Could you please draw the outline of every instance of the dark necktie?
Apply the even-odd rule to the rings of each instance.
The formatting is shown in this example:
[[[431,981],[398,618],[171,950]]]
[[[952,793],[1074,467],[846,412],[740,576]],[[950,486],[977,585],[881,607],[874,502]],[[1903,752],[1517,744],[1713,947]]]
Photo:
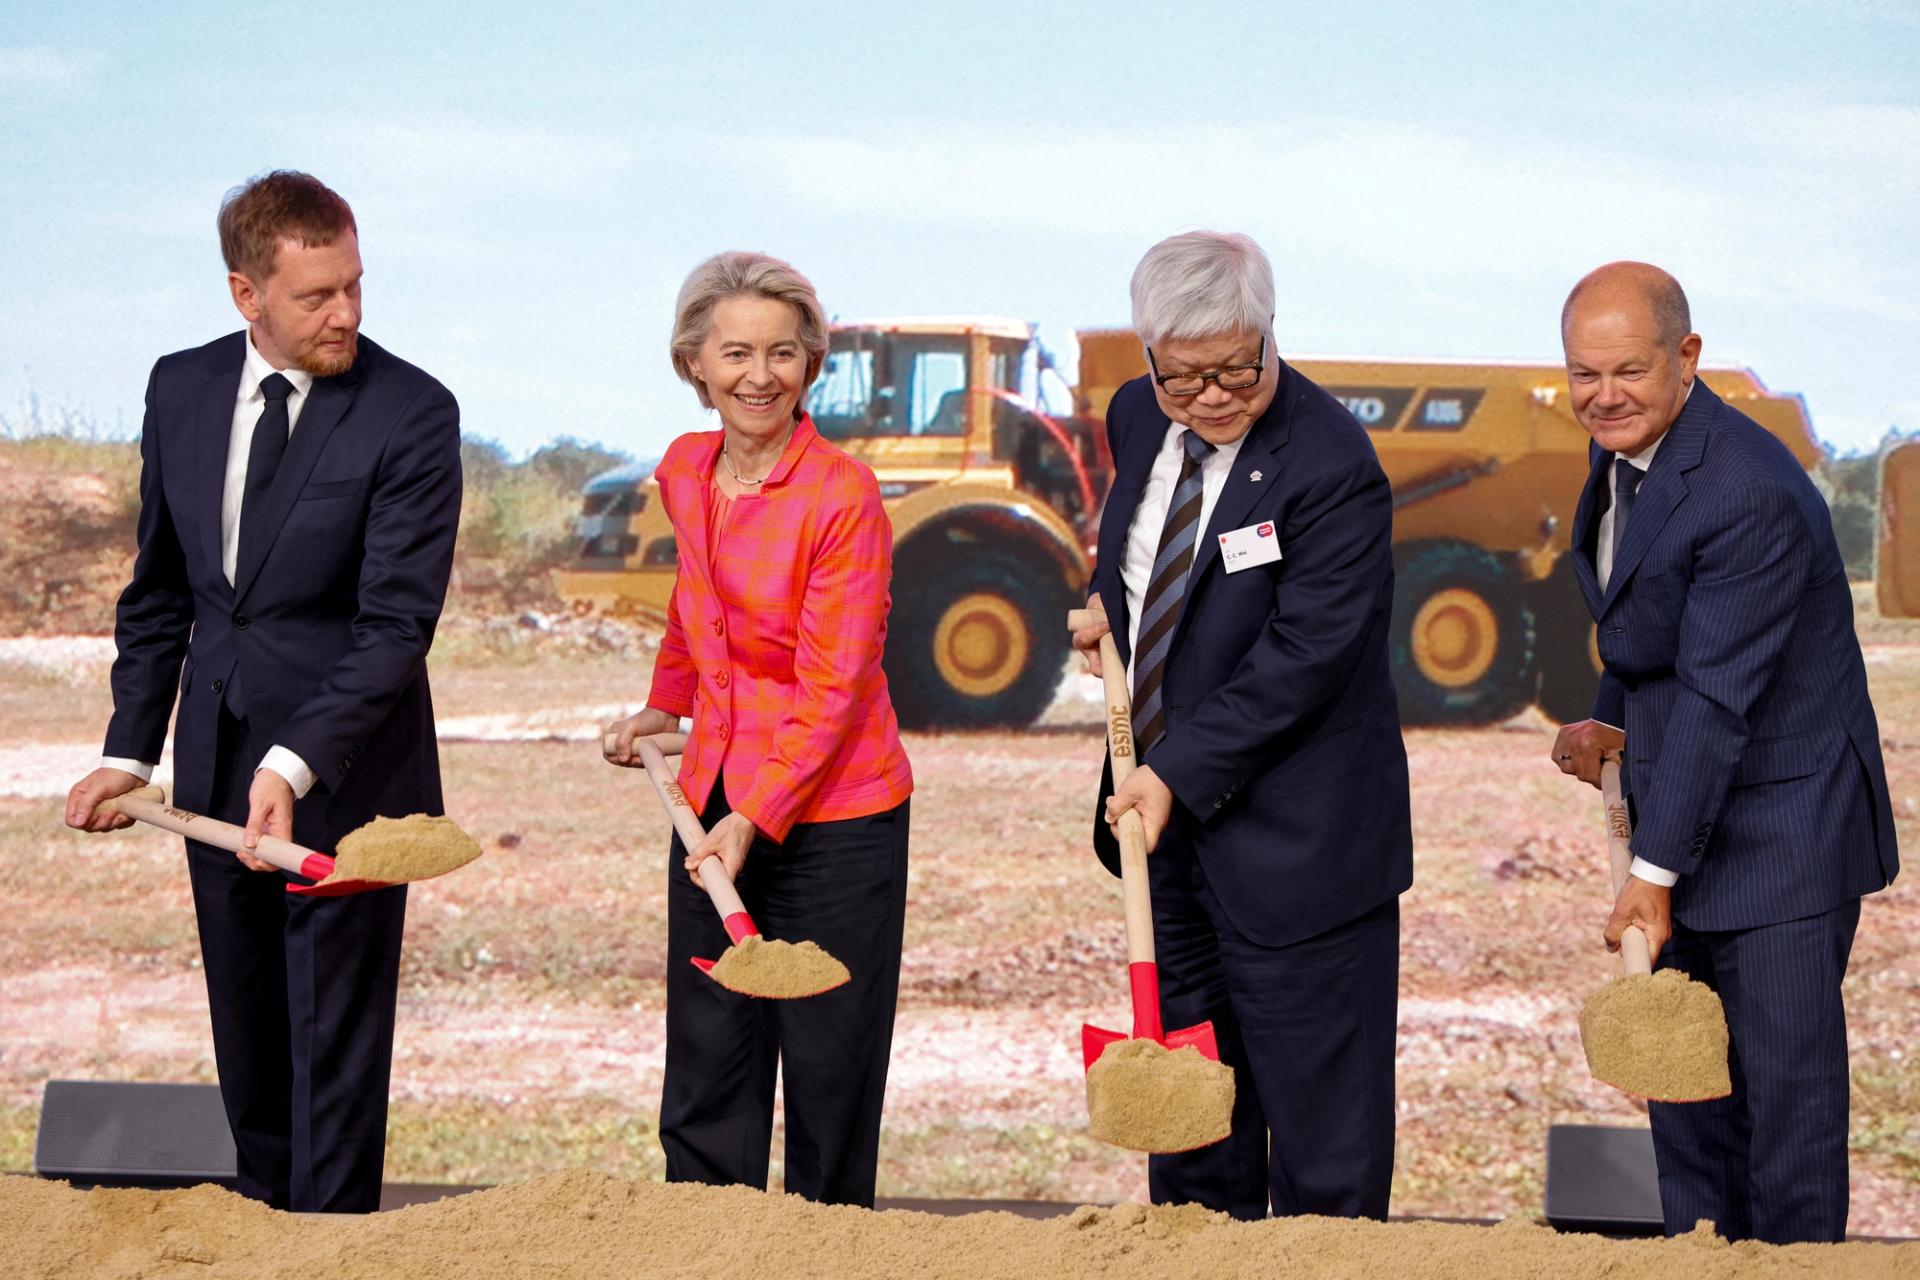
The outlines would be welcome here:
[[[1645,471],[1622,458],[1615,461],[1613,468],[1614,508],[1611,535],[1613,565],[1617,567],[1628,519],[1640,485],[1645,476]]]
[[[1137,760],[1164,735],[1162,685],[1171,639],[1180,617],[1198,534],[1203,491],[1201,461],[1215,448],[1189,429],[1181,435],[1184,454],[1142,606],[1138,639],[1133,651],[1134,679],[1133,719]]]
[[[291,382],[278,372],[261,380],[260,389],[267,403],[255,425],[250,445],[240,521],[239,546],[244,550],[263,532],[259,525],[264,521],[267,495],[287,448],[290,429],[288,398],[293,389]]]

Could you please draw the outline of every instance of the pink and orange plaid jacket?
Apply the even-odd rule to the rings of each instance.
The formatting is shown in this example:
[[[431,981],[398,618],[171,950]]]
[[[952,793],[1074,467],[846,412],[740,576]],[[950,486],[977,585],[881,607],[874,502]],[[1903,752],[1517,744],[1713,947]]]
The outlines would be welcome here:
[[[702,809],[722,774],[731,805],[777,842],[797,823],[845,819],[886,811],[909,797],[913,783],[882,668],[891,578],[891,529],[872,471],[820,438],[809,418],[803,418],[759,494],[736,497],[715,558],[709,563],[708,491],[723,439],[721,431],[685,434],[672,444],[654,473],[675,534],[679,564],[666,632],[655,666],[649,705],[695,721],[678,776],[693,805]]]

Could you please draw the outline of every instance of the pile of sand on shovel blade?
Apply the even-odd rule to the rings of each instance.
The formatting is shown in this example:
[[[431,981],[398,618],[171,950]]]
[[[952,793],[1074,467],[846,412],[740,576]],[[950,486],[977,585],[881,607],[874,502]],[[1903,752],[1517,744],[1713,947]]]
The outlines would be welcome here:
[[[1629,1093],[1654,1100],[1696,1101],[1727,1096],[1732,1091],[1728,1065],[1729,1035],[1721,1001],[1715,991],[1670,968],[1650,975],[1628,975],[1613,980],[1590,998],[1580,1016],[1582,1039],[1591,1073],[1597,1079]]]
[[[352,880],[395,884],[436,877],[463,866],[479,857],[482,851],[477,842],[448,817],[414,814],[400,819],[379,817],[347,834],[337,845],[335,869],[321,884]]]
[[[1100,1140],[1126,1149],[1154,1153],[1171,1153],[1199,1148],[1224,1139],[1230,1133],[1235,1093],[1233,1069],[1205,1057],[1191,1045],[1172,1050],[1152,1039],[1125,1039],[1111,1042],[1087,1072],[1086,1080],[1091,1134]]]
[[[847,982],[851,975],[843,963],[810,940],[797,943],[766,939],[755,934],[728,948],[714,964],[710,976],[732,991],[765,998],[793,998],[816,994]]]

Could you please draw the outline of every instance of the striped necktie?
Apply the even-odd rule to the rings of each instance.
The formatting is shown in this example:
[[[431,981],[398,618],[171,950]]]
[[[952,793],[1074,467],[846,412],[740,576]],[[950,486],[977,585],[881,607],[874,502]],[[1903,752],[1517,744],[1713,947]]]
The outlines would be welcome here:
[[[1203,496],[1201,463],[1215,448],[1189,429],[1181,435],[1184,454],[1143,602],[1138,639],[1133,652],[1134,687],[1133,714],[1136,752],[1142,755],[1164,735],[1162,684],[1172,636],[1180,617],[1197,540]]]

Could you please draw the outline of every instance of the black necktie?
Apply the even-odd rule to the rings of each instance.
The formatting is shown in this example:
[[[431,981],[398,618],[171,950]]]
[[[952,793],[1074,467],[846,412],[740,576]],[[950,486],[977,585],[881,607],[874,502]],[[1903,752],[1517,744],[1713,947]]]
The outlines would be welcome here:
[[[1617,459],[1613,465],[1614,510],[1611,535],[1613,563],[1617,565],[1623,543],[1627,523],[1638,489],[1645,475],[1645,471],[1623,459]]]
[[[287,448],[290,426],[287,400],[293,389],[291,382],[280,373],[273,373],[261,381],[260,390],[267,403],[255,425],[250,445],[240,521],[239,547],[245,549],[260,532],[258,525],[265,517],[266,498]]]

